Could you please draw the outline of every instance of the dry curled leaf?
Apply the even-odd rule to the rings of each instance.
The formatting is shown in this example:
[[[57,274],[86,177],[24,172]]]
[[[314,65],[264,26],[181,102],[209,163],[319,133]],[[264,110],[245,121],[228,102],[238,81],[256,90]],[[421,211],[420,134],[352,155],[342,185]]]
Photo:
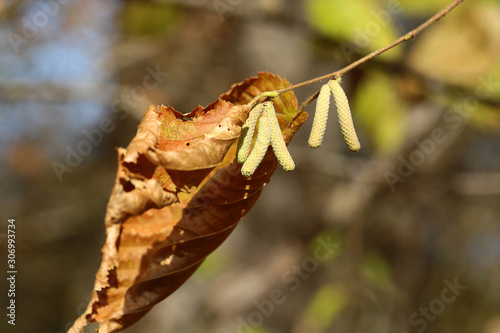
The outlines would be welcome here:
[[[208,255],[218,247],[232,231],[240,220],[252,207],[275,170],[277,162],[272,150],[268,150],[261,164],[251,178],[241,176],[241,164],[236,161],[236,142],[240,134],[241,127],[248,116],[249,108],[246,103],[261,92],[283,88],[289,85],[287,81],[268,73],[259,73],[258,77],[251,78],[235,85],[215,102],[205,108],[198,107],[186,116],[170,107],[149,107],[134,138],[126,149],[118,148],[118,171],[105,218],[107,238],[102,250],[102,263],[97,273],[91,300],[84,314],[76,320],[69,332],[82,332],[85,325],[91,322],[99,322],[99,332],[116,332],[130,326],[142,317],[156,304],[168,296],[183,284],[193,273]],[[297,100],[290,91],[273,100],[284,139],[288,143],[307,117],[306,113],[297,114]]]

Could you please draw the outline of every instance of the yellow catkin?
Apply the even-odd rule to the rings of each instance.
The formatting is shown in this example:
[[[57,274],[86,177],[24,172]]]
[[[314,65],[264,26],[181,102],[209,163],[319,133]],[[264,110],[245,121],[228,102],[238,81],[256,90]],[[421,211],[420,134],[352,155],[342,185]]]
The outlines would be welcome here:
[[[271,132],[271,144],[273,148],[274,153],[278,161],[282,168],[286,171],[290,171],[295,168],[295,164],[288,150],[281,131],[276,115],[274,106],[272,102],[269,101],[264,103],[266,117],[270,120]]]
[[[344,92],[340,85],[338,80],[330,80],[328,83],[332,92],[334,100],[336,105],[338,117],[339,122],[342,133],[347,146],[351,151],[355,152],[359,151],[361,146],[359,141],[354,127],[350,109],[347,97]]]
[[[323,140],[324,134],[326,129],[329,111],[331,90],[328,84],[324,84],[321,88],[320,92],[318,96],[314,118],[311,132],[309,138],[308,143],[311,148],[319,148]]]
[[[265,115],[260,118],[259,124],[256,142],[251,152],[241,168],[241,174],[246,177],[250,177],[255,171],[261,162],[265,155],[267,151],[270,142],[271,132],[271,126],[270,121]]]
[[[251,110],[247,119],[241,130],[241,134],[239,138],[238,146],[237,151],[237,161],[240,163],[244,163],[249,155],[251,145],[254,133],[254,130],[258,119],[264,109],[264,104],[260,103],[255,106]]]

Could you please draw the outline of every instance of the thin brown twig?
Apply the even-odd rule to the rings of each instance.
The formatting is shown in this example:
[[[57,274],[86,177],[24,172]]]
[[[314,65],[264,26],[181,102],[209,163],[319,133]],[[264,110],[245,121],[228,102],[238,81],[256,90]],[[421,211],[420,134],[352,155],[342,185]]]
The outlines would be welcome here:
[[[445,16],[451,11],[465,0],[455,0],[455,1],[439,12],[422,24],[408,33],[402,36],[393,42],[369,54],[345,67],[332,73],[325,75],[284,88],[276,91],[280,94],[284,93],[288,91],[327,79],[336,78],[340,77],[347,72],[369,60],[394,47],[417,36],[422,31]]]
[[[297,114],[295,115],[294,120],[302,113],[309,104],[317,98],[319,94],[319,90],[318,90],[305,101],[303,102],[297,110]]]

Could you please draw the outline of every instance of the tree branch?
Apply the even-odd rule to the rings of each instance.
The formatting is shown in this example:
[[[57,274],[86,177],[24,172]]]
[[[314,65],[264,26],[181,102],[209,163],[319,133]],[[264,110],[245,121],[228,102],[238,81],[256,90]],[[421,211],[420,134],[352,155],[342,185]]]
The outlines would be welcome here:
[[[402,36],[393,42],[369,54],[345,67],[335,72],[293,85],[277,91],[279,94],[314,83],[327,79],[337,78],[342,76],[342,75],[367,61],[396,46],[408,40],[412,39],[425,29],[445,16],[465,0],[455,0],[455,1],[439,12],[422,24],[408,33]]]

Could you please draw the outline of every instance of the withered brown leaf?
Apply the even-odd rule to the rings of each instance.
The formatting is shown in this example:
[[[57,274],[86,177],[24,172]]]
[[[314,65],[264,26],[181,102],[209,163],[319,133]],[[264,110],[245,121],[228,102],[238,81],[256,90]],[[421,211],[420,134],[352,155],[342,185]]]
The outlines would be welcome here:
[[[180,287],[193,273],[208,255],[222,243],[241,219],[252,207],[275,170],[278,163],[270,147],[252,178],[246,178],[241,175],[241,164],[236,161],[236,142],[249,111],[248,102],[262,91],[276,90],[289,86],[288,82],[272,74],[264,72],[235,86],[206,108],[198,107],[186,116],[170,107],[161,106],[148,108],[135,136],[127,148],[118,148],[118,169],[115,183],[108,205],[105,220],[107,238],[102,250],[102,263],[97,273],[91,300],[84,314],[77,319],[69,332],[82,332],[85,325],[91,322],[99,322],[99,332],[116,332],[130,326],[142,317],[156,304]],[[285,141],[288,143],[307,117],[306,113],[297,114],[297,100],[291,91],[273,100]]]

